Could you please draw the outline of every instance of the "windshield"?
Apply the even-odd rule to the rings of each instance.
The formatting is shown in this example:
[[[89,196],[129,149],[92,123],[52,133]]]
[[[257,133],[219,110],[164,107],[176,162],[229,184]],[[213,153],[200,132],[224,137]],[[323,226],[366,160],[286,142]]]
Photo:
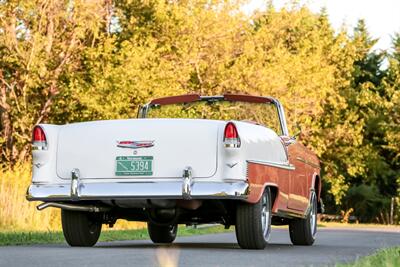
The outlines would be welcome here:
[[[278,111],[276,107],[273,103],[253,103],[234,101],[200,101],[182,104],[157,105],[150,105],[145,118],[179,118],[202,119],[225,120],[232,120],[252,122],[263,125],[275,131],[280,136],[282,132],[280,124]]]

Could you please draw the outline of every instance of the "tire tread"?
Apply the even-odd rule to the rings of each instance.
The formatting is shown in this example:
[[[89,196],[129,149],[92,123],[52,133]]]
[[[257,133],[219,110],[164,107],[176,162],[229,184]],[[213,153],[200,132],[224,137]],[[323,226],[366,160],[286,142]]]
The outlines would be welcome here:
[[[236,221],[236,225],[235,229],[238,242],[241,248],[248,249],[264,249],[267,243],[262,235],[262,228],[261,217],[262,201],[260,198],[260,201],[254,204],[246,203],[242,203],[238,204],[237,208]],[[271,201],[270,189],[266,188],[265,194],[269,194],[268,200]]]
[[[163,226],[154,224],[150,222],[148,224],[148,232],[151,240],[155,243],[172,243],[175,239],[177,234],[177,230],[178,226],[176,224],[175,226],[176,228],[172,234],[170,231],[170,226]]]
[[[309,218],[310,214],[309,213],[305,219],[293,219],[289,224],[289,229],[290,237],[291,241],[294,245],[309,246],[313,244],[316,238],[312,236],[312,232],[311,227],[309,222]],[[314,201],[315,197],[316,196],[312,196],[311,201]],[[315,202],[311,204],[313,205],[317,204]]]
[[[70,211],[66,210],[62,210],[61,213],[62,224],[63,234],[67,242],[70,246],[74,246],[89,247],[94,246],[97,242],[101,232],[101,223],[96,224],[96,228],[94,233],[90,233],[89,224],[90,220],[87,213],[83,212]]]

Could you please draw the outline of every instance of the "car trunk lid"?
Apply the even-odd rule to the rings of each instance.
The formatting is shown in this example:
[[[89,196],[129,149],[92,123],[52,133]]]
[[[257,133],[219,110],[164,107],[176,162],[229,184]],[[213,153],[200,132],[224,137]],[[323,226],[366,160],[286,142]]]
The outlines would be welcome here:
[[[218,148],[218,126],[222,121],[183,119],[130,119],[124,120],[101,121],[64,125],[59,133],[57,153],[57,175],[64,179],[70,179],[72,169],[79,169],[82,179],[133,178],[170,178],[181,177],[183,169],[188,166],[192,167],[194,177],[210,177],[216,172]]]

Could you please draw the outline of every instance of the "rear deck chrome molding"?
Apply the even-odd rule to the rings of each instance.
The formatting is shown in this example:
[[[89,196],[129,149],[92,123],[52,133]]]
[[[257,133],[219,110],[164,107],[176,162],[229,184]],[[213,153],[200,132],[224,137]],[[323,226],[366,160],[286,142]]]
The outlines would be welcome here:
[[[73,198],[70,193],[71,183],[61,184],[33,184],[29,186],[27,193],[27,199],[33,201],[43,201],[47,202],[52,201],[106,200],[131,198],[132,199],[185,199],[182,193],[183,185],[182,179],[176,181],[138,182],[110,182],[86,183],[81,179],[79,190],[79,196]],[[233,181],[215,182],[195,181],[193,178],[189,196],[191,199],[239,199],[246,200],[249,194],[249,184],[245,181],[241,180]]]
[[[295,166],[291,164],[284,164],[273,162],[268,161],[252,160],[247,160],[248,163],[253,163],[258,164],[265,165],[273,167],[285,169],[290,170],[295,170]]]

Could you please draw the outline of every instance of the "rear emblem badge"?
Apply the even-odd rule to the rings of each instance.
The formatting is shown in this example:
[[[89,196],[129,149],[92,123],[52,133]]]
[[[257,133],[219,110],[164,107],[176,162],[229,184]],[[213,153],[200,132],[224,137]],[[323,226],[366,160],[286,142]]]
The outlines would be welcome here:
[[[117,141],[117,147],[126,148],[137,149],[142,148],[146,148],[153,147],[154,145],[154,141]]]
[[[232,168],[238,164],[238,162],[234,163],[231,163],[233,164],[227,163],[226,165],[231,168]]]

